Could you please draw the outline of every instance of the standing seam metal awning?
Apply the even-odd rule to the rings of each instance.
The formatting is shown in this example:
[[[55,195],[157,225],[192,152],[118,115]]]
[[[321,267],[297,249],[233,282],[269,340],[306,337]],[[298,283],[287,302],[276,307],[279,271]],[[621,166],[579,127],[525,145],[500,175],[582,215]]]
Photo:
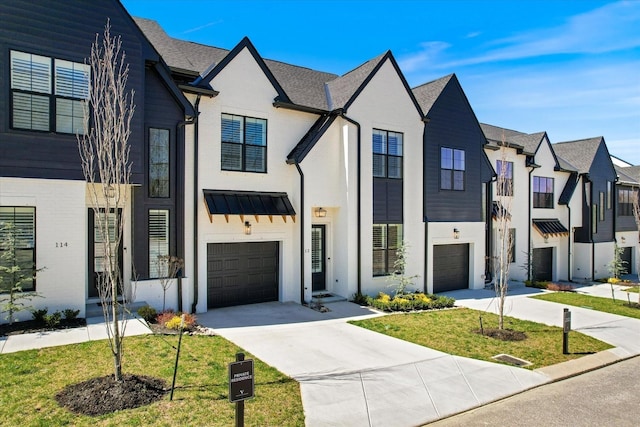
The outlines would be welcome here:
[[[286,193],[274,192],[257,192],[241,191],[219,190],[207,190],[203,190],[210,221],[213,222],[213,215],[219,214],[224,215],[227,222],[229,222],[229,215],[239,215],[242,222],[245,216],[254,216],[258,223],[260,215],[268,216],[271,222],[273,222],[273,216],[281,216],[285,223],[290,215],[294,222],[296,213]]]
[[[561,223],[558,219],[532,219],[533,225],[541,235],[545,236],[560,236],[569,234],[569,230],[565,227]]]

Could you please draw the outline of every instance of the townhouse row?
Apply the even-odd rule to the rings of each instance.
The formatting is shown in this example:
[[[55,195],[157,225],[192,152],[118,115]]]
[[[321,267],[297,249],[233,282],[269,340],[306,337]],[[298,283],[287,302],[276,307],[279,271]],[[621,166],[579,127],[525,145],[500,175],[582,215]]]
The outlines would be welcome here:
[[[102,273],[104,258],[94,230],[95,219],[81,170],[76,141],[89,77],[84,66],[92,42],[109,18],[112,34],[121,34],[130,69],[129,85],[135,90],[136,111],[130,136],[132,168],[129,204],[120,212],[105,212],[101,215],[122,215],[128,227],[119,257],[129,299],[161,307],[163,296],[157,262],[158,255],[176,255],[185,261],[180,277],[167,293],[167,306],[196,313],[217,307],[271,301],[309,302],[316,295],[332,294],[348,298],[358,293],[388,292],[398,246],[407,246],[406,274],[416,275],[415,288],[431,292],[483,287],[493,281],[497,230],[495,216],[507,211],[513,240],[511,277],[520,280],[585,280],[606,276],[616,241],[631,266],[637,256],[638,233],[630,209],[630,196],[640,181],[640,168],[621,163],[614,168],[603,138],[552,144],[546,133],[528,134],[479,123],[455,74],[411,89],[390,50],[341,76],[263,58],[247,37],[230,51],[172,38],[155,21],[131,17],[118,0],[100,0],[89,8],[80,1],[14,1],[0,6],[0,221],[18,224],[23,244],[16,250],[24,263],[46,268],[25,288],[43,295],[32,304],[54,310],[76,308],[85,316],[98,301],[94,280]],[[509,198],[496,193],[496,170],[509,171]],[[67,91],[69,74],[75,89]]]

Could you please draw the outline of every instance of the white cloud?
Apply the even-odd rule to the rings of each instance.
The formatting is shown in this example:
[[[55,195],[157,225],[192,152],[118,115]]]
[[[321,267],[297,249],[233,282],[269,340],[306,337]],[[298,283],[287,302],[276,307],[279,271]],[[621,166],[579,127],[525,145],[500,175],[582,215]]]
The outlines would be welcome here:
[[[183,31],[182,34],[186,34],[196,32],[209,27],[219,24],[223,22],[222,20],[216,20],[218,21],[213,21],[203,25],[189,29]]]
[[[407,55],[398,60],[401,69],[406,73],[425,68],[432,67],[440,61],[441,54],[451,46],[449,43],[439,41],[421,42],[421,50],[413,54]]]

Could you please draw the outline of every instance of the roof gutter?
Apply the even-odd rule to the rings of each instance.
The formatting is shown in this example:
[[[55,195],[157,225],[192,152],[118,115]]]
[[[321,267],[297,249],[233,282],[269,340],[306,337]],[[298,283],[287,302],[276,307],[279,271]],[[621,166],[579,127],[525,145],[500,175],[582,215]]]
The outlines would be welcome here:
[[[361,270],[362,260],[361,262],[362,255],[361,242],[362,238],[361,201],[361,127],[358,122],[348,117],[345,110],[342,110],[338,112],[342,118],[356,126],[357,130],[357,293],[358,295],[362,293],[362,275]]]
[[[289,102],[280,101],[276,99],[273,103],[274,108],[283,108],[291,110],[298,111],[315,114],[328,114],[329,111],[321,109],[300,105]]]

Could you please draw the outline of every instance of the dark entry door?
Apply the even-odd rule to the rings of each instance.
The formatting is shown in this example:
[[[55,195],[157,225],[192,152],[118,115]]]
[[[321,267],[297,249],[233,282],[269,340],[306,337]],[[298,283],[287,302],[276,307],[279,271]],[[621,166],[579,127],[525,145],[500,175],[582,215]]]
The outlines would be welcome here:
[[[99,280],[103,278],[106,272],[107,260],[106,248],[102,234],[99,229],[100,221],[108,221],[109,227],[109,239],[112,243],[110,245],[112,253],[117,253],[117,267],[122,277],[123,255],[123,245],[115,242],[117,234],[116,230],[121,219],[121,209],[118,209],[117,214],[115,210],[112,210],[107,214],[103,208],[98,213],[89,208],[88,213],[88,234],[89,238],[88,245],[89,254],[88,259],[88,269],[89,273],[88,290],[88,298],[94,298],[99,297],[98,288]],[[117,293],[120,294],[120,288]]]
[[[326,225],[312,225],[312,291],[321,291],[326,290]]]
[[[552,281],[553,252],[553,248],[537,248],[533,250],[533,277],[532,275],[534,281]]]
[[[624,247],[621,256],[621,261],[622,261],[626,262],[623,264],[624,270],[625,271],[621,274],[630,274],[632,271],[632,248],[630,247]]]

